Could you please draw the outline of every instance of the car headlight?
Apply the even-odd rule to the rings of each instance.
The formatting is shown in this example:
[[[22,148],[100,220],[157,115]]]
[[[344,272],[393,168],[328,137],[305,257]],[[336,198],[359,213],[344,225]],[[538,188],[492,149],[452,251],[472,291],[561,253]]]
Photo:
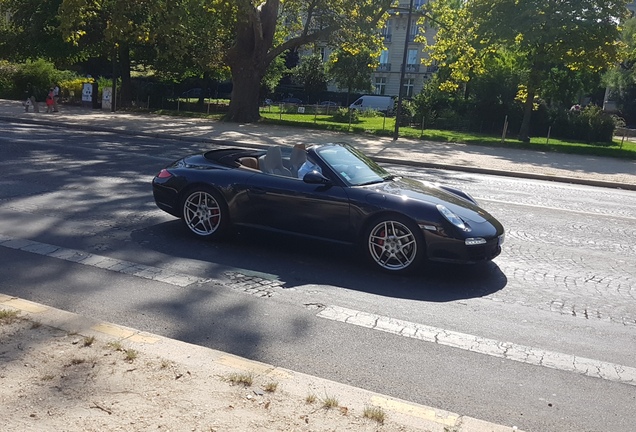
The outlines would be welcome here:
[[[436,207],[443,217],[447,220],[452,224],[463,231],[468,231],[468,229],[462,220],[454,213],[439,203]]]

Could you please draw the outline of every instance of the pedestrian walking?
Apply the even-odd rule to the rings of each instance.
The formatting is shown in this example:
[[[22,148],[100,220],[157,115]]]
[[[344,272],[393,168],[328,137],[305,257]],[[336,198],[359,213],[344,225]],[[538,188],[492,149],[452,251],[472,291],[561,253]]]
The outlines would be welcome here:
[[[55,84],[54,88],[53,89],[53,112],[58,112],[58,105],[60,94],[60,89],[59,84]]]
[[[50,88],[48,94],[46,98],[46,105],[47,107],[46,112],[49,113],[53,112],[54,102],[54,92],[53,88]]]

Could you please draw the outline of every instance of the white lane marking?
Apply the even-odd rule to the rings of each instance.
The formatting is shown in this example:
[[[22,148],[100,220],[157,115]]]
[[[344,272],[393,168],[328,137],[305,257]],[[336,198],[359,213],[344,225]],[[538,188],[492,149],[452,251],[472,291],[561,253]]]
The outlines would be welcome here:
[[[324,308],[317,316],[327,319],[355,325],[433,343],[528,364],[550,368],[621,383],[636,386],[636,368],[592,359],[525,346],[513,343],[495,340],[406,321],[331,305]]]
[[[162,282],[181,287],[186,287],[192,284],[199,283],[203,283],[209,279],[200,278],[159,268],[103,256],[92,254],[77,250],[65,248],[26,239],[16,238],[0,234],[0,246],[50,257],[117,272],[134,276],[155,281]]]

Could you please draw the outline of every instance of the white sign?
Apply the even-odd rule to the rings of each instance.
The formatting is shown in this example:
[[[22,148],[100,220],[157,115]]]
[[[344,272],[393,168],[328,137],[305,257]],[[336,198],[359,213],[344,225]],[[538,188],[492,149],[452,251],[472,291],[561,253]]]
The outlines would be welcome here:
[[[102,90],[102,109],[105,110],[111,110],[112,104],[112,87],[104,87]]]
[[[85,83],[83,84],[82,93],[82,102],[92,102],[92,83]]]

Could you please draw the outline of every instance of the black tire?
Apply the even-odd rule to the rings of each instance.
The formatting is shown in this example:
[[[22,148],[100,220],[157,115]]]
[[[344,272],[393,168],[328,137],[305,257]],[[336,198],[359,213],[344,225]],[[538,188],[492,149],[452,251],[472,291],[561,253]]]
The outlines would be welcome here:
[[[228,232],[229,222],[229,214],[226,203],[217,192],[209,188],[200,187],[189,191],[184,196],[181,207],[183,223],[193,235],[201,238],[216,239],[220,239],[226,236]]]
[[[377,268],[388,273],[397,274],[408,274],[420,267],[424,260],[425,252],[425,243],[423,234],[417,225],[409,219],[399,215],[387,215],[374,219],[369,223],[362,239],[362,245],[365,255],[369,262]]]

